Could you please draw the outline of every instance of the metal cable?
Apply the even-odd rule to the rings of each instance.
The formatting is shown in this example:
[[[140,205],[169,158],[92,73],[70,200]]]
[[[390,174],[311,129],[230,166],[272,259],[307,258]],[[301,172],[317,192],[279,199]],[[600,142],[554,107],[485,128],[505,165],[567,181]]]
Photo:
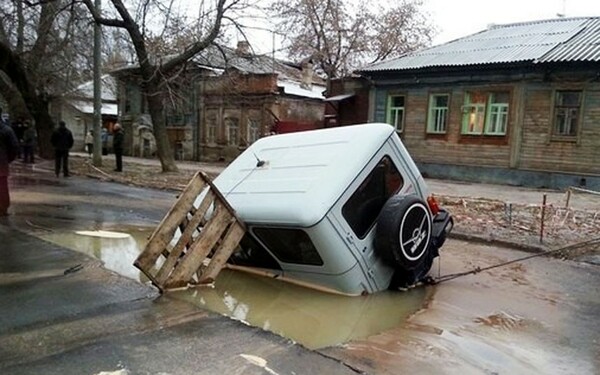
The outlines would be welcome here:
[[[482,267],[477,267],[471,270],[463,272],[434,277],[428,277],[423,281],[425,284],[434,285],[468,275],[475,274],[492,269],[497,268],[538,257],[560,252],[567,252],[587,246],[600,245],[600,237],[572,244],[556,249],[534,254],[504,262],[490,266],[481,268]]]

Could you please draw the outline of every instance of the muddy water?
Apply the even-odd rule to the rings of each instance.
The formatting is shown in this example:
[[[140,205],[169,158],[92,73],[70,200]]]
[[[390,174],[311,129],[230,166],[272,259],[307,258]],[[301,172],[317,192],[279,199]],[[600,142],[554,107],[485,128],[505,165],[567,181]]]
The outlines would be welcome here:
[[[363,338],[402,325],[408,317],[422,307],[428,295],[426,289],[418,289],[405,292],[383,292],[368,296],[350,297],[328,294],[276,280],[248,274],[238,271],[223,270],[217,279],[213,288],[205,287],[174,293],[174,297],[186,300],[203,307],[276,333],[301,343],[307,347],[313,349],[339,344],[357,338]]]
[[[236,271],[223,270],[212,287],[201,287],[179,292],[170,293],[170,297],[184,300],[203,308],[278,334],[298,342],[311,349],[327,347],[359,338],[364,338],[402,325],[410,315],[422,308],[429,296],[428,291],[423,288],[404,292],[384,292],[368,296],[348,297],[319,292],[280,281]],[[92,256],[103,261],[106,267],[127,277],[143,282],[147,281],[141,272],[132,265],[135,259],[144,247],[152,230],[145,228],[120,228],[120,230],[94,231],[80,231],[68,233],[53,233],[40,235],[43,239]]]

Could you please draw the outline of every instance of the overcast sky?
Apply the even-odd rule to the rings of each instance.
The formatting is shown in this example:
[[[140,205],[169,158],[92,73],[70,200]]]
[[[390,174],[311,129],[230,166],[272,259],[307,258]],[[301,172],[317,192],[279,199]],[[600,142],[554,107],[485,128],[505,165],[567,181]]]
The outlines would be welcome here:
[[[442,43],[484,30],[491,24],[503,24],[526,21],[556,18],[559,13],[564,14],[568,17],[585,16],[600,16],[600,0],[499,0],[494,1],[474,0],[424,0],[424,10],[430,14],[433,22],[439,28],[439,33],[434,40],[434,44]]]
[[[434,45],[443,43],[484,30],[491,24],[504,24],[527,21],[557,18],[557,14],[563,14],[567,17],[588,16],[600,16],[600,0],[450,0],[424,0],[423,11],[429,14],[431,21],[438,28],[438,33],[433,40]],[[283,36],[275,33],[275,43],[273,43],[273,34],[268,31],[251,30],[248,35],[256,52],[268,54],[272,53],[273,45],[277,51],[281,46]],[[246,24],[252,24],[272,30],[277,29],[262,18]],[[399,0],[371,0],[371,3],[386,1],[391,2]],[[284,58],[282,54],[276,53],[279,57]],[[231,45],[235,45],[235,36]],[[349,1],[365,1],[363,0],[345,0]],[[241,35],[236,37],[241,40]]]

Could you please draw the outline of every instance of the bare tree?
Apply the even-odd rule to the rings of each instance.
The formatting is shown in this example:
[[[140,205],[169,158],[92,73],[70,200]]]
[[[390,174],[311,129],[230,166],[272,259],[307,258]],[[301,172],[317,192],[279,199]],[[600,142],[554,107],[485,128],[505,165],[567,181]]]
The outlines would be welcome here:
[[[48,110],[48,104],[52,97],[63,93],[81,80],[81,72],[85,70],[87,56],[91,56],[89,47],[90,43],[85,39],[89,24],[80,8],[75,7],[70,0],[49,0],[33,3],[27,0],[14,0],[0,3],[0,69],[3,74],[0,80],[0,91],[11,98],[10,103],[14,113],[24,116],[26,112],[34,118],[39,135],[41,155],[45,157],[51,156],[50,137],[54,124]],[[16,92],[21,98],[12,98]]]
[[[168,140],[165,122],[164,96],[171,77],[176,74],[192,57],[209,46],[221,35],[223,23],[226,21],[235,22],[228,14],[244,7],[247,0],[217,0],[209,7],[202,0],[198,18],[189,24],[184,16],[176,13],[174,1],[163,3],[159,1],[144,0],[138,4],[135,18],[121,0],[109,0],[116,14],[113,18],[97,13],[91,0],[82,0],[96,21],[103,25],[125,29],[128,34],[136,54],[143,94],[147,102],[153,125],[157,148],[157,153],[164,172],[177,170],[170,144]],[[165,45],[157,42],[157,37],[150,19],[157,15],[162,15],[163,29],[158,40],[172,39],[171,48],[162,51],[158,48]],[[156,51],[173,54],[166,57],[154,55]],[[178,39],[180,34],[185,36]]]
[[[312,60],[316,67],[329,79],[347,75],[363,64],[397,56],[407,52],[430,44],[434,28],[427,20],[421,9],[422,0],[402,0],[393,2],[387,6],[373,6],[372,4],[353,7],[352,2],[341,0],[275,0],[272,9],[278,17],[278,29],[286,30],[290,43],[287,54],[291,57],[301,56]]]

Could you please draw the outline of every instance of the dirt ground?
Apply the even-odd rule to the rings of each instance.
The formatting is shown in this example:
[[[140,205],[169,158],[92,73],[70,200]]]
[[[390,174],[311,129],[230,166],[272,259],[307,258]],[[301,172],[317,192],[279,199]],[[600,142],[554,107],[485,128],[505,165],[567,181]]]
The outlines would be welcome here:
[[[600,230],[600,196],[586,198],[595,204],[589,204],[584,209],[555,204],[549,204],[542,211],[542,204],[509,203],[500,199],[466,197],[438,194],[437,198],[441,206],[451,212],[455,220],[454,233],[482,240],[504,243],[524,249],[538,251],[546,249],[556,249],[567,245],[597,238]],[[73,174],[136,186],[181,191],[197,170],[189,168],[180,168],[179,172],[163,173],[158,166],[128,162],[124,172],[113,172],[113,163],[107,161],[102,168],[93,167],[88,158],[74,157],[71,160],[71,170]],[[205,170],[212,179],[218,175],[215,169]],[[559,253],[559,257],[569,257],[582,255],[573,253]],[[543,238],[540,242],[540,234],[542,230],[542,214],[544,218],[543,225]],[[578,199],[574,193],[572,200]],[[597,255],[600,251],[591,250]]]

